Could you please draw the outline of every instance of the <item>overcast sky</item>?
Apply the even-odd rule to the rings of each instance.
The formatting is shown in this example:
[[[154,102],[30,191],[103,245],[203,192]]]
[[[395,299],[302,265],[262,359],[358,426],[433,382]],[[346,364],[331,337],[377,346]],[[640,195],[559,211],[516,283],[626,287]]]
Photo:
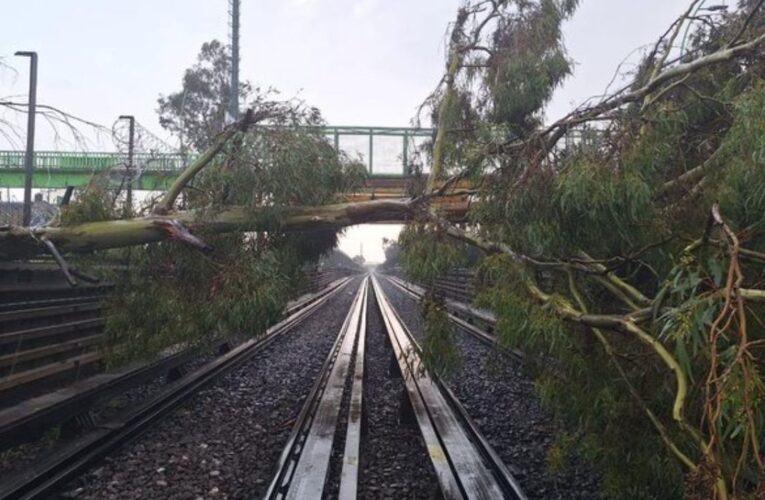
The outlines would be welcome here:
[[[241,77],[261,86],[274,86],[287,97],[298,95],[321,109],[329,124],[403,126],[409,124],[416,107],[436,84],[443,70],[444,38],[447,25],[453,18],[460,0],[242,0]],[[28,73],[26,60],[12,56],[16,50],[35,50],[40,54],[38,100],[109,127],[120,114],[130,114],[161,137],[168,137],[158,125],[155,111],[158,94],[178,91],[184,69],[192,65],[203,41],[228,38],[227,0],[2,0],[3,24],[0,34],[0,58],[18,71],[0,70],[0,97],[15,96],[25,102]],[[580,10],[564,29],[570,55],[576,62],[576,73],[556,95],[547,113],[552,120],[590,96],[602,92],[617,66],[632,50],[654,41],[685,8],[689,0],[582,0]],[[377,262],[383,259],[380,241],[383,235],[395,236],[397,227],[382,226],[371,229],[364,227],[348,230],[341,247],[353,256],[363,241],[365,258]],[[38,149],[73,147],[65,142],[55,142],[43,123],[37,138]],[[91,144],[90,149],[111,149],[108,136]],[[0,141],[0,150],[19,146]]]

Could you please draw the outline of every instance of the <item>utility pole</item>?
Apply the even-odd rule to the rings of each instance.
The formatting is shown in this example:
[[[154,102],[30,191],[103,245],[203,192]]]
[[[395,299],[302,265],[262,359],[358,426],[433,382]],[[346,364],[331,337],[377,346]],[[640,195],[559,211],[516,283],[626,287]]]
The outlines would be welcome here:
[[[133,169],[134,145],[135,119],[133,115],[120,115],[119,119],[125,119],[129,121],[128,155],[128,160],[126,169],[127,185],[126,197],[127,217],[132,217],[132,191]]]
[[[19,56],[30,57],[30,70],[29,85],[27,135],[25,161],[25,172],[24,195],[23,213],[22,226],[29,227],[31,223],[31,195],[34,166],[34,148],[36,101],[37,77],[37,53],[33,51],[17,51],[14,55]]]
[[[239,118],[239,44],[240,32],[240,0],[229,0],[230,4],[231,26],[231,67],[230,84],[229,107],[229,114],[233,122]]]

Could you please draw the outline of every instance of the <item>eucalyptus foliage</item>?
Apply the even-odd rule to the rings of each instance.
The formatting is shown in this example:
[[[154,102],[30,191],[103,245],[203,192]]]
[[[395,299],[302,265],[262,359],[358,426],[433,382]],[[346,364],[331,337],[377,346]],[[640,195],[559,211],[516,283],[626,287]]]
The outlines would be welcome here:
[[[425,333],[421,348],[421,357],[423,361],[422,369],[430,369],[440,375],[448,375],[453,373],[459,368],[461,361],[458,350],[454,342],[453,336],[455,335],[453,325],[448,317],[448,312],[441,299],[429,293],[423,300],[421,306],[422,316],[425,321]]]
[[[153,356],[169,348],[260,334],[281,315],[286,304],[305,280],[302,270],[337,245],[337,231],[324,229],[298,235],[283,231],[279,214],[288,207],[337,203],[343,193],[357,189],[364,182],[365,168],[361,163],[335,150],[319,127],[324,123],[318,110],[296,100],[278,101],[272,91],[262,92],[246,84],[241,94],[250,98],[248,119],[253,122],[248,130],[232,129],[233,133],[209,163],[183,186],[180,202],[201,229],[194,234],[196,249],[175,241],[162,241],[124,250],[111,250],[94,260],[110,256],[125,266],[112,276],[117,288],[107,307],[106,348],[111,364]],[[216,42],[204,45],[199,63],[185,74],[183,91],[160,100],[161,123],[201,148],[215,144],[223,128],[224,99],[228,96],[224,70],[229,61],[226,49]],[[120,212],[110,191],[95,182],[63,213],[64,225],[112,219]],[[243,209],[242,230],[223,233],[206,229],[204,223],[233,206]],[[150,198],[142,211],[147,216],[167,209]],[[183,225],[166,224],[171,239],[182,239]],[[246,227],[262,228],[256,232],[246,231]]]
[[[401,238],[403,267],[415,278],[431,280],[454,264],[457,247],[446,235],[479,247],[489,254],[479,265],[480,304],[496,311],[499,342],[526,350],[542,398],[570,429],[550,454],[557,468],[571,447],[588,456],[603,473],[603,491],[613,498],[750,498],[765,495],[765,318],[763,280],[765,276],[765,70],[763,46],[765,23],[762,2],[745,1],[734,11],[700,11],[696,0],[646,55],[631,84],[584,106],[548,126],[543,123],[545,105],[572,68],[562,42],[561,23],[573,15],[577,2],[557,0],[472,1],[460,9],[452,28],[446,74],[438,90],[426,102],[440,131],[433,146],[433,177],[468,176],[478,185],[468,230],[451,225],[431,210],[420,228],[409,228]]]
[[[287,234],[280,229],[278,214],[281,208],[304,203],[324,204],[335,201],[339,193],[356,187],[363,178],[363,166],[338,154],[320,133],[291,127],[254,130],[244,135],[196,178],[186,197],[187,208],[197,210],[201,221],[232,204],[253,208],[252,217],[261,219],[261,226],[271,228],[266,231],[242,232],[220,235],[200,233],[196,235],[212,248],[204,253],[168,242],[149,245],[139,250],[132,250],[130,270],[116,297],[108,319],[107,330],[111,337],[110,344],[117,360],[155,353],[171,344],[218,339],[231,335],[257,335],[278,318],[302,279],[301,269],[337,245],[336,231],[316,231],[306,236]]]

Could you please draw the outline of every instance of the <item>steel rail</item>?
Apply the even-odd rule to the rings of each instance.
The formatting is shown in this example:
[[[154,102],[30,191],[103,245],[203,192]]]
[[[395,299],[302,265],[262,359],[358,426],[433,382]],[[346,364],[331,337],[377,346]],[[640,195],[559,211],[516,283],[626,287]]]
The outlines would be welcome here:
[[[5,324],[26,320],[39,319],[52,316],[60,316],[70,314],[93,312],[102,309],[102,305],[97,301],[92,301],[88,302],[83,302],[67,305],[60,305],[21,309],[4,311],[0,311],[0,331],[4,332],[6,328]]]
[[[11,302],[0,304],[0,314],[33,309],[56,307],[61,307],[73,305],[80,305],[96,303],[104,298],[103,296],[95,295],[85,295],[81,296],[65,298],[43,299],[27,301]]]
[[[161,393],[120,417],[75,440],[63,449],[55,453],[44,462],[28,469],[7,480],[0,490],[0,499],[22,499],[43,498],[83,472],[98,460],[116,448],[134,439],[199,391],[223,375],[240,366],[266,347],[301,323],[347,285],[353,278],[347,278],[337,282],[327,293],[315,298],[281,322],[269,328],[263,336],[243,343],[232,350],[173,383]]]
[[[479,431],[455,396],[439,378],[422,370],[418,344],[404,324],[388,300],[377,279],[374,275],[372,280],[380,311],[403,376],[409,397],[444,497],[448,499],[490,499],[503,498],[526,499],[525,495],[519,485],[506,466]]]
[[[475,325],[471,321],[476,320],[488,325],[493,329],[496,327],[496,319],[491,314],[447,298],[445,302],[448,314],[449,320],[456,324],[460,329],[471,335],[483,343],[519,362],[525,362],[526,354],[519,349],[503,347],[498,344],[496,336],[483,330]],[[420,300],[425,293],[414,285],[394,276],[386,275],[384,277],[394,286],[415,300]],[[462,316],[468,317],[470,321],[466,321]]]
[[[468,304],[447,298],[445,301],[450,308],[455,311],[468,316],[492,326],[496,324],[496,318],[492,313],[472,307]],[[386,279],[409,294],[421,298],[424,294],[424,289],[416,285],[394,276],[386,275]]]
[[[323,492],[328,474],[339,413],[354,348],[360,329],[367,326],[362,319],[368,292],[368,278],[365,278],[358,290],[352,304],[327,358],[297,418],[278,463],[277,470],[264,498],[271,499],[290,499],[319,498]]]
[[[521,364],[528,362],[528,357],[527,353],[517,348],[502,346],[493,332],[496,327],[497,322],[493,314],[474,308],[467,304],[447,298],[445,302],[449,320],[458,326],[458,330],[466,333],[515,362]],[[394,276],[387,275],[383,276],[396,288],[415,300],[420,300],[424,294],[424,289],[418,286]],[[545,359],[543,363],[550,368],[552,374],[565,381],[565,375],[558,362],[553,359]],[[476,321],[489,326],[489,332],[482,329],[474,323]]]
[[[354,500],[357,496],[358,488],[359,468],[361,461],[361,445],[364,378],[367,325],[368,285],[367,280],[367,289],[363,298],[358,337],[355,355],[353,378],[351,392],[341,475],[338,496],[338,500]]]

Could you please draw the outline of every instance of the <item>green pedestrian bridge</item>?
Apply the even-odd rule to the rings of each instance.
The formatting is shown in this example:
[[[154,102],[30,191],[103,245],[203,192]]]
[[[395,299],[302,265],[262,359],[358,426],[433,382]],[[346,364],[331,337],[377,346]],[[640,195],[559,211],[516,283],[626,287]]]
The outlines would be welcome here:
[[[411,170],[408,159],[413,151],[433,136],[433,129],[415,128],[327,126],[318,128],[337,149],[358,157],[364,162],[371,179],[400,178],[408,176]],[[79,187],[87,185],[94,174],[107,173],[119,182],[127,171],[128,158],[125,152],[94,152],[36,151],[34,157],[33,187],[37,189],[58,189],[70,186]],[[133,159],[134,171],[133,190],[165,190],[177,174],[195,158],[194,154],[136,152]],[[24,184],[24,151],[0,151],[0,188],[22,188]]]

